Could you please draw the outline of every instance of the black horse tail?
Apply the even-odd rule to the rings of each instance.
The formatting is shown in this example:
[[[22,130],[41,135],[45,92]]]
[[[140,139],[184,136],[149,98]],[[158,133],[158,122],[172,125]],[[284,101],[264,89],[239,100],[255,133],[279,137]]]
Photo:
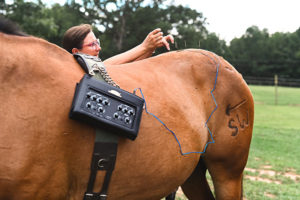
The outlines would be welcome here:
[[[21,36],[29,36],[21,30],[18,25],[13,22],[10,20],[0,15],[0,32],[7,34]]]

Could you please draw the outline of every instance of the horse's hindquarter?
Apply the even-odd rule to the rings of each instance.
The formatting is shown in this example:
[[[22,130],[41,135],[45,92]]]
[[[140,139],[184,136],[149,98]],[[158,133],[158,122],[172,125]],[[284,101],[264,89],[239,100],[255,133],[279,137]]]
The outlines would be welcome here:
[[[220,65],[219,69],[219,73],[215,90],[213,93],[216,99],[218,106],[216,111],[211,118],[208,124],[212,131],[212,133],[215,143],[208,146],[207,152],[205,158],[206,164],[209,170],[212,174],[216,174],[217,177],[224,180],[227,178],[236,179],[234,177],[241,179],[242,174],[247,161],[252,134],[254,118],[254,104],[252,95],[246,83],[238,72],[226,61],[222,58],[219,58]],[[216,163],[220,163],[217,166]],[[225,173],[227,170],[228,174]]]
[[[169,128],[173,130],[181,143],[183,152],[188,152],[193,151],[202,152],[206,143],[214,141],[215,143],[209,144],[206,153],[206,163],[209,167],[218,163],[228,168],[239,177],[243,170],[247,161],[253,126],[253,100],[249,89],[239,73],[226,61],[211,53],[199,51],[186,51],[184,52],[176,52],[127,65],[109,69],[112,76],[121,86],[130,91],[137,87],[141,87],[146,99],[148,110],[160,118]],[[151,116],[144,113],[140,133],[135,145],[144,144],[148,144],[152,147],[140,147],[148,159],[145,160],[141,159],[141,163],[153,162],[158,155],[160,155],[157,162],[164,161],[161,165],[164,166],[176,164],[177,168],[171,168],[165,171],[161,169],[161,175],[165,172],[176,174],[182,178],[180,181],[195,167],[199,155],[194,155],[180,156],[179,147],[174,138],[158,121]],[[213,93],[219,108],[212,114],[213,111],[216,106],[211,93],[216,79],[217,79],[216,87]],[[211,139],[205,124],[211,114],[211,117],[208,122],[207,126],[211,131],[213,139]],[[155,182],[160,182],[159,177],[156,178]],[[217,76],[217,68],[219,68],[219,73]],[[149,163],[149,168],[153,169]],[[212,173],[215,168],[211,168]]]
[[[201,88],[196,88],[192,75],[192,62],[186,62],[178,63],[178,59],[174,58],[172,53],[161,57],[157,57],[138,62],[120,66],[109,66],[108,70],[114,80],[125,90],[132,91],[136,88],[141,88],[145,98],[148,111],[157,116],[170,129],[175,133],[178,139],[181,144],[183,153],[194,151],[202,151],[208,138],[204,124],[205,120],[205,116],[201,112]],[[144,111],[138,137],[134,142],[128,141],[124,141],[119,147],[117,166],[115,174],[118,174],[118,166],[123,167],[127,161],[129,168],[120,173],[128,173],[128,177],[132,178],[133,191],[132,195],[141,193],[136,190],[136,186],[143,187],[142,189],[149,192],[148,196],[154,195],[153,191],[171,191],[177,186],[183,183],[193,170],[198,162],[200,154],[191,154],[184,156],[181,155],[179,146],[174,137],[158,120]],[[138,90],[137,95],[141,96]]]
[[[186,62],[189,58],[182,54],[177,55],[177,51],[172,53],[156,57],[140,62],[133,63],[128,66],[121,66],[117,69],[109,69],[109,72],[115,80],[119,83],[121,87],[131,92],[136,88],[141,88],[144,95],[148,111],[156,116],[170,129],[175,133],[182,145],[183,153],[193,151],[201,151],[208,139],[205,126],[206,113],[203,109],[203,104],[207,101],[203,98],[207,95],[202,90],[202,85],[197,83],[194,76],[194,71],[196,63],[192,60]],[[167,144],[170,143],[174,148],[175,155],[180,155],[180,150],[176,141],[172,134],[156,119],[152,116],[144,112],[142,120],[140,133],[145,137],[153,134],[155,138],[159,141],[161,136],[166,138],[162,141]],[[151,133],[143,133],[148,131],[144,129],[150,129]],[[137,95],[141,96],[139,90],[136,91]],[[159,133],[156,129],[162,130]]]

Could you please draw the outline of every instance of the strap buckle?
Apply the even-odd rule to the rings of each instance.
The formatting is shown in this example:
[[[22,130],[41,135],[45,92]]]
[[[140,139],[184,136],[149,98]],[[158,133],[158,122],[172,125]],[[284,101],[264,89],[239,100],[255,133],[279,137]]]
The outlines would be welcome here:
[[[105,200],[107,199],[107,195],[105,194],[94,193],[90,193],[86,192],[84,196],[83,200]]]

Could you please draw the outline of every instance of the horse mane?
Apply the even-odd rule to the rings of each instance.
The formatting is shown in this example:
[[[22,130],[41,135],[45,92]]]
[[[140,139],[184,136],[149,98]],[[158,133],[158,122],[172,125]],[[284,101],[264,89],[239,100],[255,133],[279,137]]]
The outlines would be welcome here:
[[[29,36],[21,30],[18,25],[11,21],[12,20],[7,19],[0,15],[0,32],[7,34],[21,36]]]

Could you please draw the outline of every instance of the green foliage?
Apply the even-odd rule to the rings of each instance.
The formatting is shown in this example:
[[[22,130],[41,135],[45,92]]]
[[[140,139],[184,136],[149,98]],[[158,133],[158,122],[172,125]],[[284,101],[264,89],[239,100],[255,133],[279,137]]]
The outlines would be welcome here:
[[[266,62],[266,55],[268,52],[266,42],[269,37],[269,35],[266,30],[260,31],[256,25],[247,29],[245,34],[239,39],[232,40],[230,44],[231,56],[229,60],[237,69],[240,73],[250,75],[258,75],[259,72],[257,71],[260,66]]]
[[[178,32],[174,36],[177,44],[183,43],[187,43],[185,46],[181,45],[181,48],[188,46],[189,47],[197,47],[198,41],[202,40],[207,33],[205,26],[205,20],[201,14],[195,10],[181,6],[173,6],[173,5],[165,7],[161,6],[163,1],[153,1],[146,4],[146,1],[110,1],[112,0],[102,1],[84,0],[84,8],[94,20],[93,24],[97,27],[101,26],[103,30],[99,32],[100,38],[105,38],[106,42],[102,43],[103,49],[101,53],[101,58],[106,58],[129,49],[141,43],[149,32],[159,27],[166,34],[170,34],[172,30],[176,30]],[[156,51],[156,53],[161,53],[167,51],[163,48]]]
[[[64,32],[70,27],[84,23],[93,25],[96,36],[100,38],[102,47],[101,58],[105,59],[119,53],[127,50],[141,43],[149,32],[156,28],[160,27],[165,34],[172,34],[175,39],[175,44],[170,46],[172,50],[191,48],[200,48],[212,51],[222,56],[235,66],[238,71],[244,76],[250,76],[273,77],[274,73],[285,77],[298,78],[300,74],[300,28],[293,33],[281,33],[269,34],[267,29],[260,30],[256,25],[248,28],[242,37],[233,39],[229,46],[214,33],[210,33],[206,28],[206,19],[202,13],[188,7],[180,6],[176,6],[172,4],[166,5],[164,0],[155,0],[151,1],[141,0],[134,1],[118,0],[82,0],[79,4],[72,0],[66,0],[64,5],[59,4],[49,5],[46,1],[38,0],[24,1],[26,0],[15,0],[11,1],[0,0],[0,14],[18,23],[26,33],[43,38],[53,43],[60,45]],[[161,47],[155,52],[158,54],[168,51]]]
[[[299,77],[300,56],[300,37],[299,30],[294,33],[280,33],[278,32],[272,35],[270,35],[266,29],[260,31],[257,26],[253,26],[248,28],[245,34],[241,38],[232,40],[230,44],[230,54],[227,58],[236,67],[238,71],[248,76],[266,76],[271,77],[275,74],[280,74],[281,76],[292,77]]]
[[[214,52],[219,55],[221,55],[225,57],[229,56],[230,52],[228,46],[227,46],[225,41],[224,40],[220,40],[218,36],[214,33],[208,33],[206,37],[206,38],[201,41],[200,46],[202,49],[206,49]]]
[[[41,0],[39,0],[35,3],[22,0],[14,0],[13,4],[3,4],[6,6],[0,7],[0,13],[4,13],[4,16],[18,23],[23,30],[28,34],[43,38],[53,43],[60,45],[63,35],[66,30],[72,26],[77,25],[81,23],[91,23],[81,10],[81,5],[74,2],[74,0],[69,3],[62,6],[58,4],[54,4],[51,8],[47,7]]]
[[[57,34],[57,27],[52,18],[48,16],[47,11],[44,4],[40,1],[36,3],[30,2],[26,2],[23,0],[17,0],[12,4],[7,4],[5,8],[6,17],[7,17],[13,21],[16,21],[25,32],[29,34],[38,36],[39,37],[47,38],[52,36],[53,35]]]
[[[58,4],[54,4],[51,9],[47,9],[48,15],[52,17],[55,24],[57,28],[57,34],[50,36],[52,37],[47,37],[47,40],[58,45],[61,45],[61,42],[64,34],[66,30],[73,26],[86,23],[87,24],[91,24],[92,20],[89,19],[81,9],[81,5],[77,3],[73,0],[68,4],[66,4],[62,6]]]
[[[199,41],[203,40],[206,36],[208,32],[206,28],[205,27],[206,23],[202,13],[199,13],[195,10],[181,6],[170,6],[170,7],[166,9],[165,16],[162,20],[171,22],[171,28],[177,31],[177,34],[174,35],[176,41],[179,48],[195,48],[199,47]]]

